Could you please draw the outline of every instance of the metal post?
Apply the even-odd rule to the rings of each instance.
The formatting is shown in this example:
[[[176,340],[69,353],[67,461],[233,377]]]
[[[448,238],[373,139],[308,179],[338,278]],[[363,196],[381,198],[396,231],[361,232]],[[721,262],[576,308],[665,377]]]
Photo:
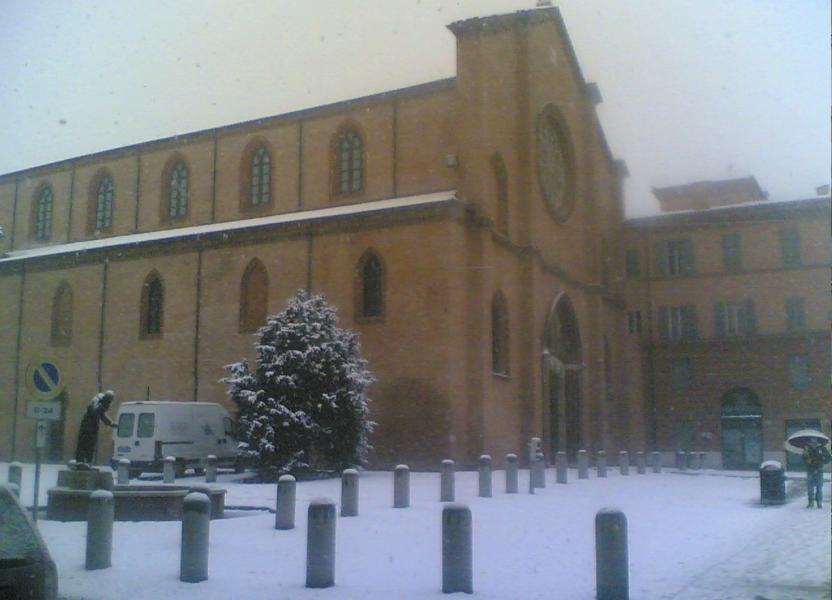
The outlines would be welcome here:
[[[293,529],[295,525],[295,512],[296,480],[292,475],[281,475],[278,482],[277,489],[275,528],[283,530]]]
[[[104,569],[111,567],[112,545],[112,536],[114,513],[114,498],[111,492],[104,490],[96,490],[89,496],[87,526],[86,553],[85,569],[90,570]]]
[[[318,498],[310,501],[308,512],[306,583],[307,588],[326,588],[334,585],[335,557],[335,527],[336,519],[334,503],[328,499]]]
[[[347,469],[342,472],[341,491],[341,517],[347,517],[358,516],[358,512],[359,502],[358,498],[359,482],[359,473],[354,469]]]
[[[487,455],[481,455],[479,458],[478,470],[479,480],[479,497],[489,498],[492,496],[491,456]]]
[[[180,568],[180,581],[194,583],[206,580],[208,576],[208,561],[211,502],[208,496],[199,492],[191,492],[184,498],[183,509],[181,545]]]
[[[627,536],[627,523],[625,515],[620,511],[609,509],[603,509],[596,514],[595,522],[596,536],[596,580],[597,600],[628,600],[629,596]]]
[[[506,493],[518,493],[518,458],[514,453],[510,453],[505,456],[506,466],[506,474],[505,489]]]
[[[472,560],[472,524],[471,511],[467,506],[459,504],[452,504],[444,506],[442,518],[442,593],[464,592],[469,594],[473,593],[472,578],[473,567]]]
[[[441,465],[440,500],[442,502],[453,502],[455,498],[455,475],[454,470],[455,464],[453,460],[449,459],[443,460]]]
[[[409,467],[406,465],[396,465],[394,473],[394,508],[404,508],[409,507]]]

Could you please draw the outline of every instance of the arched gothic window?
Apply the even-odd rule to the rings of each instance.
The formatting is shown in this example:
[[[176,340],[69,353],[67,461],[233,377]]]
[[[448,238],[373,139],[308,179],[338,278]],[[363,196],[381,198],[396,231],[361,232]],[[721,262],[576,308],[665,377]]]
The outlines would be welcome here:
[[[99,178],[98,183],[95,189],[94,220],[91,228],[93,232],[101,232],[110,231],[112,227],[113,213],[114,186],[112,178],[108,175],[104,175]]]
[[[168,206],[167,217],[171,219],[180,218],[186,216],[188,208],[189,176],[187,167],[183,161],[179,160],[173,164],[169,172],[168,187]]]
[[[491,163],[495,178],[496,190],[496,228],[498,232],[504,235],[508,235],[509,206],[508,195],[508,183],[506,167],[502,157],[498,154],[494,154],[491,159]]]
[[[271,203],[271,157],[266,147],[260,144],[253,153],[250,160],[249,205],[253,207]]]
[[[345,129],[338,135],[336,150],[336,192],[341,195],[359,192],[363,189],[363,143],[360,135],[354,129]]]
[[[507,304],[505,298],[502,293],[498,291],[494,295],[491,308],[492,350],[492,372],[506,375],[510,373],[509,352],[509,318]]]
[[[163,330],[164,302],[164,289],[161,279],[158,274],[154,270],[146,279],[142,287],[141,300],[141,308],[140,331],[141,336],[151,336],[160,335]]]
[[[359,317],[382,317],[384,308],[383,297],[383,283],[384,273],[382,262],[374,252],[370,251],[360,260],[358,268],[358,309],[357,313]]]
[[[254,332],[265,323],[267,315],[268,297],[268,276],[265,268],[259,259],[255,258],[248,263],[241,280],[240,293],[240,309],[239,332]]]
[[[39,190],[35,197],[33,221],[33,233],[36,240],[44,241],[50,239],[51,233],[53,214],[54,194],[50,185],[44,184]]]
[[[51,344],[54,346],[66,346],[71,343],[73,322],[73,296],[71,288],[67,282],[63,282],[58,286],[53,299],[51,325]]]

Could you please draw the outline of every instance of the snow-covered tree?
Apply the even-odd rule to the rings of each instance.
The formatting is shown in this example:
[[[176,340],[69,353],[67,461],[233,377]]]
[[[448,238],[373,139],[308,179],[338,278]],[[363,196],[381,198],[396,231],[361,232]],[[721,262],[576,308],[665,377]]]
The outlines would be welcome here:
[[[358,335],[348,330],[338,328],[335,308],[327,304],[323,295],[311,295],[301,289],[289,302],[285,311],[268,318],[266,324],[259,329],[255,346],[258,356],[253,371],[245,360],[226,366],[231,375],[221,380],[228,384],[228,394],[238,407],[238,453],[261,468],[281,472],[313,466],[340,469],[364,463],[369,448],[368,436],[375,424],[369,420],[368,400],[364,394],[365,389],[374,379],[360,353]]]

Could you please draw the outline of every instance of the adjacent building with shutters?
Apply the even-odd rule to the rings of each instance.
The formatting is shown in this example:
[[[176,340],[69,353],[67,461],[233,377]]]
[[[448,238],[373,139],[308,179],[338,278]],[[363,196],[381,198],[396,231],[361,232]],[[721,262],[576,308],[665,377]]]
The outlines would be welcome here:
[[[711,463],[729,468],[756,469],[763,459],[787,460],[789,468],[800,467],[800,457],[784,454],[783,441],[793,431],[808,427],[829,431],[830,350],[829,247],[830,200],[828,196],[785,202],[769,202],[754,178],[705,182],[654,190],[664,212],[656,216],[631,220],[626,224],[622,269],[627,285],[628,335],[642,345],[648,384],[645,389],[658,448],[709,451]]]

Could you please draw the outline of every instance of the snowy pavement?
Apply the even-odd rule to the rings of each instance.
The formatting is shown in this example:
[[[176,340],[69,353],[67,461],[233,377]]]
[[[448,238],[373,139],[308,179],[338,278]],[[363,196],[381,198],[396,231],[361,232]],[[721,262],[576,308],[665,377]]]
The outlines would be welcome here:
[[[709,471],[621,476],[613,471],[607,479],[578,480],[571,469],[569,485],[555,485],[553,470],[547,472],[548,487],[533,494],[504,495],[502,472],[494,473],[494,498],[477,498],[477,473],[457,473],[457,501],[468,504],[473,512],[474,598],[509,600],[560,599],[589,600],[595,597],[594,516],[601,507],[618,507],[628,516],[630,596],[633,600],[818,600],[830,597],[830,511],[805,508],[805,497],[797,489],[785,506],[761,507],[757,475]],[[178,582],[180,523],[114,523],[113,567],[104,571],[84,571],[85,523],[38,522],[59,570],[61,598],[68,600],[120,599],[145,600],[172,597],[197,600],[243,599],[360,599],[375,600],[441,598],[441,556],[439,478],[437,473],[412,473],[411,508],[392,509],[392,473],[368,472],[361,474],[359,517],[337,519],[336,587],[314,591],[304,588],[306,508],[310,499],[323,496],[339,501],[339,479],[298,483],[297,528],[288,532],[274,530],[274,514],[261,511],[227,510],[225,519],[211,522],[209,580],[194,585]],[[226,505],[274,507],[276,488],[273,484],[248,484],[231,474],[220,475],[221,484],[228,489]],[[46,468],[42,490],[55,483],[57,466]],[[31,467],[24,474],[24,500],[31,501]],[[527,489],[528,472],[521,472],[521,490]],[[8,466],[0,462],[0,481],[4,481]]]

